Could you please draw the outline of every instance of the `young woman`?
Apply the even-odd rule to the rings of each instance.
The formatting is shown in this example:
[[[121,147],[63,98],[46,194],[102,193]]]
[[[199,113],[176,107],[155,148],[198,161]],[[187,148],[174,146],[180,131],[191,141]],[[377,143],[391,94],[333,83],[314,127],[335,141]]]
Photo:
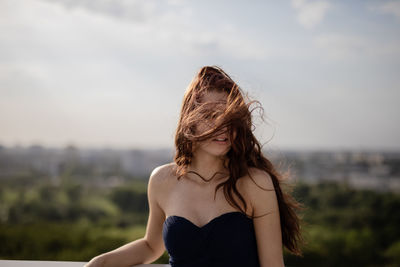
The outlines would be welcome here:
[[[301,206],[290,195],[282,191],[280,185],[283,178],[268,159],[262,155],[260,144],[253,135],[250,105],[258,101],[246,102],[240,88],[220,67],[207,66],[200,69],[185,93],[175,139],[176,152],[174,162],[155,168],[150,176],[148,187],[148,196],[150,212],[145,236],[110,252],[97,256],[88,263],[86,267],[107,266],[131,266],[144,263],[151,263],[160,257],[168,249],[171,267],[237,267],[267,267],[284,266],[283,255],[283,246],[296,255],[302,255],[299,246],[301,239],[299,219],[295,212]]]

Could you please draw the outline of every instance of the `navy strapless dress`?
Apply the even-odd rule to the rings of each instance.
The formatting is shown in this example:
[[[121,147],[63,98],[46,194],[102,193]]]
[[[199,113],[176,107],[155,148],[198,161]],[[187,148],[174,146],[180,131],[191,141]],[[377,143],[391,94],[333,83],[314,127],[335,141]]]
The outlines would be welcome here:
[[[170,258],[169,262],[172,267],[256,267],[260,267],[259,263],[253,221],[240,211],[236,211],[223,214],[213,219],[204,226],[200,227],[183,217],[174,215],[167,217],[163,225],[163,237],[164,243]]]

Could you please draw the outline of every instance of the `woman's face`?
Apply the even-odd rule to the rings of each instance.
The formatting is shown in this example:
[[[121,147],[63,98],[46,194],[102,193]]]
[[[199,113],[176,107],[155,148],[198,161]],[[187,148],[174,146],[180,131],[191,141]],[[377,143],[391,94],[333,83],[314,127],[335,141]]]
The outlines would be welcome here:
[[[216,156],[221,156],[226,154],[229,150],[231,146],[231,140],[229,140],[229,135],[226,126],[219,134],[215,136],[201,142],[196,143],[195,151],[200,150]],[[219,103],[226,103],[228,94],[225,92],[220,92],[212,91],[210,92],[206,92],[203,96],[201,100],[202,103],[216,102]],[[196,130],[196,134],[200,134],[205,132],[210,129],[213,122],[211,121],[207,122],[201,121],[197,125]]]

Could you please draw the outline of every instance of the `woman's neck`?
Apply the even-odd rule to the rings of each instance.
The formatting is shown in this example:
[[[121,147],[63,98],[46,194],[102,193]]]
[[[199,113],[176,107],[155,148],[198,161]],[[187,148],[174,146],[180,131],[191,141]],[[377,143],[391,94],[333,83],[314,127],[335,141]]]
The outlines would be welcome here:
[[[192,163],[188,166],[188,171],[192,171],[196,173],[202,177],[207,180],[211,178],[214,174],[218,172],[218,174],[214,176],[213,180],[216,180],[220,178],[225,177],[229,172],[223,165],[224,159],[204,152],[197,151],[192,159]]]

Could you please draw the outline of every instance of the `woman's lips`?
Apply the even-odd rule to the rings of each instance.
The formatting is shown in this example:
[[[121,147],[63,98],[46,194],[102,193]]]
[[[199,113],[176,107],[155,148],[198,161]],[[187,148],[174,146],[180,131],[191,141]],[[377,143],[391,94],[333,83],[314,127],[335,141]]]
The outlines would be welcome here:
[[[216,138],[218,139],[213,139],[212,141],[219,144],[227,144],[228,143],[228,139],[226,138]]]

